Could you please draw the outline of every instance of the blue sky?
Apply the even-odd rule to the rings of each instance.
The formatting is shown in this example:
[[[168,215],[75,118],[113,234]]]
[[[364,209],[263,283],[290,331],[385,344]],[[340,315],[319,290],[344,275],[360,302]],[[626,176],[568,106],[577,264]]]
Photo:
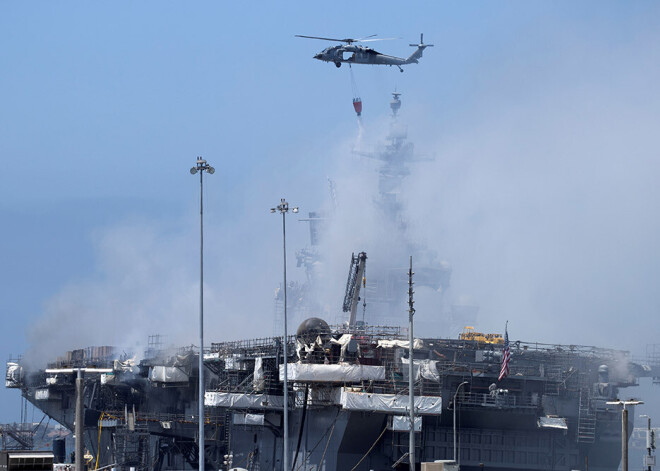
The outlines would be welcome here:
[[[389,94],[395,87],[402,92],[411,138],[436,161],[411,179],[410,198],[422,209],[410,219],[454,267],[454,289],[480,305],[484,328],[497,329],[507,317],[525,340],[586,343],[630,349],[652,342],[660,300],[657,294],[657,162],[658,5],[654,2],[380,2],[286,3],[160,2],[3,2],[0,6],[0,152],[3,168],[0,177],[1,248],[0,309],[3,324],[0,357],[7,358],[43,342],[71,349],[87,339],[110,343],[142,324],[161,330],[177,330],[175,313],[195,315],[198,186],[187,170],[201,154],[218,170],[207,183],[209,306],[223,315],[210,316],[210,339],[271,335],[272,293],[280,278],[280,227],[267,210],[284,197],[310,211],[326,203],[325,180],[360,171],[368,179],[364,166],[343,158],[357,135],[348,70],[311,59],[327,43],[294,38],[295,34],[341,37],[375,34],[403,39],[374,44],[382,52],[406,57],[422,31],[433,46],[401,75],[396,69],[367,66],[353,69],[364,103],[364,125],[374,142],[387,121]],[[2,421],[17,419],[18,393],[0,390]],[[292,248],[306,244],[306,228],[298,223],[289,230]],[[620,321],[633,315],[639,318],[615,337]],[[362,199],[356,184],[342,192]],[[372,233],[363,227],[358,239]]]

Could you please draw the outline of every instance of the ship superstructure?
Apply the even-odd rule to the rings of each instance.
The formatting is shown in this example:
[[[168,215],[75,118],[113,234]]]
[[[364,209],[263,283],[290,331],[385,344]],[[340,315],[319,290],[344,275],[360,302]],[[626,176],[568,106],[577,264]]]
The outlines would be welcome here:
[[[630,362],[627,352],[592,347],[547,345],[516,341],[511,343],[510,375],[498,382],[501,352],[497,346],[479,341],[419,338],[414,340],[414,374],[416,415],[421,418],[415,451],[420,463],[453,458],[454,429],[461,469],[571,470],[580,469],[617,470],[620,459],[621,411],[605,403],[619,396],[620,389],[635,385],[639,374],[652,374]],[[289,380],[291,387],[289,430],[292,469],[317,470],[387,470],[407,452],[408,342],[405,329],[368,326],[330,328],[323,320],[311,318],[301,325],[296,335],[289,338]],[[75,395],[74,374],[78,367],[106,372],[85,375],[84,400],[85,447],[100,465],[115,464],[117,469],[194,469],[197,464],[196,354],[193,348],[157,352],[138,362],[117,356],[112,348],[78,350],[38,371],[29,371],[17,362],[8,364],[6,386],[19,389],[30,402],[67,428],[73,429]],[[283,445],[282,337],[215,343],[206,352],[205,438],[206,462],[210,469],[222,469],[227,454],[236,466],[251,470],[281,470]],[[456,428],[451,420],[456,410]]]
[[[377,181],[375,194],[364,196],[373,200],[371,208],[392,231],[388,237],[392,250],[396,247],[415,259],[416,285],[426,287],[436,293],[437,315],[442,315],[446,324],[446,332],[453,332],[465,325],[475,322],[477,308],[473,306],[453,305],[443,298],[450,286],[452,269],[449,263],[424,244],[420,243],[410,234],[406,217],[406,204],[402,196],[405,180],[411,174],[410,165],[422,164],[431,159],[417,155],[414,144],[408,139],[408,128],[401,120],[399,114],[402,105],[400,92],[393,92],[390,104],[391,113],[389,127],[383,143],[372,150],[353,148],[353,157],[371,162],[375,165],[375,173],[364,178],[376,177]],[[309,317],[323,315],[336,324],[348,320],[320,303],[317,296],[324,286],[320,272],[328,257],[337,255],[323,252],[324,240],[329,226],[336,223],[335,212],[340,210],[337,195],[337,183],[329,177],[328,182],[329,203],[325,209],[310,211],[307,217],[298,220],[309,223],[309,245],[296,252],[297,266],[305,270],[304,281],[298,282],[290,281],[288,285],[289,300],[288,313],[290,319],[298,323]],[[367,314],[362,308],[358,319],[374,324],[383,323],[398,324],[400,314],[405,308],[399,287],[407,282],[407,268],[400,266],[393,260],[378,260],[379,270],[369,270],[368,283],[364,286],[363,297],[368,299],[369,307]],[[275,290],[275,326],[282,326],[283,308],[283,291],[280,287]]]

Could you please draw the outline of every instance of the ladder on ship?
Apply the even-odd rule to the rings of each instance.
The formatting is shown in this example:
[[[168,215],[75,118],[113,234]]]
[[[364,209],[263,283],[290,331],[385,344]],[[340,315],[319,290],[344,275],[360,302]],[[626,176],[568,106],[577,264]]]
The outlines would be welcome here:
[[[577,441],[583,443],[594,443],[595,439],[596,417],[595,413],[590,406],[589,388],[580,388],[579,410],[577,436]]]

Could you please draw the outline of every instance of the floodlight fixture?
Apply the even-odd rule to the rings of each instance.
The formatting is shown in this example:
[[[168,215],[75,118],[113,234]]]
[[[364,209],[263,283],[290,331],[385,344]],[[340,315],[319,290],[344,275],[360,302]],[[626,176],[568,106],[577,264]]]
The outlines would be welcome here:
[[[618,400],[618,399],[614,401],[607,401],[606,404],[611,405],[622,405],[624,408],[629,405],[637,405],[644,404],[644,402],[642,401],[630,399],[631,400]]]

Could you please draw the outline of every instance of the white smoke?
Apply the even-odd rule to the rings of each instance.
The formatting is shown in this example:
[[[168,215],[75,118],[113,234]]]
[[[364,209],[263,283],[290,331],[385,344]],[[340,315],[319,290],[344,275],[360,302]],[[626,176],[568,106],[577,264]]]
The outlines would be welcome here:
[[[94,238],[96,249],[96,271],[89,279],[71,281],[56,295],[45,303],[43,317],[28,330],[30,349],[26,357],[31,362],[51,361],[68,350],[95,345],[117,345],[129,352],[141,354],[149,334],[165,334],[173,342],[190,343],[195,339],[194,319],[199,283],[189,259],[194,253],[190,248],[193,242],[187,235],[164,233],[164,228],[140,222],[132,222],[104,230],[98,230]],[[212,307],[216,303],[211,292],[207,301]]]
[[[497,54],[479,66],[493,68],[464,95],[465,107],[426,109],[421,102],[438,104],[437,75],[423,87],[403,90],[401,120],[407,122],[418,151],[436,160],[412,166],[401,195],[408,224],[407,236],[415,243],[426,244],[453,267],[450,303],[465,298],[480,306],[479,329],[499,333],[508,319],[511,338],[632,348],[654,341],[660,300],[656,292],[659,262],[656,247],[660,226],[655,218],[660,204],[656,181],[660,168],[657,152],[659,53],[649,46],[658,40],[657,34],[641,34],[614,49],[568,41],[551,55],[531,65]],[[68,349],[95,344],[132,344],[152,333],[168,334],[181,343],[196,342],[198,282],[196,234],[172,232],[157,224],[131,223],[97,232],[97,266],[91,279],[73,280],[45,305],[43,319],[34,325],[30,338],[33,350],[58,354]],[[307,209],[314,207],[325,187],[326,168],[316,173],[309,162],[295,175],[295,165],[281,165],[278,175],[258,174],[245,194],[257,194],[243,205],[260,209],[224,227],[209,227],[207,308],[210,340],[271,334],[273,310],[272,292],[281,280],[281,242],[278,224],[264,212],[283,196]],[[382,266],[407,266],[409,254],[398,230],[377,212],[374,202],[377,192],[376,163],[350,154],[353,137],[327,151],[331,177],[336,183],[337,209],[322,246],[327,258],[321,296],[328,315],[340,311],[350,252],[367,251],[367,278]],[[364,131],[359,131],[359,149],[370,149],[384,139],[388,118],[366,122]],[[438,312],[435,298],[419,291],[418,317]],[[301,247],[303,228],[291,225],[290,267],[296,247]],[[309,149],[294,149],[299,153],[284,164],[300,164]],[[194,227],[194,221],[181,218],[184,227]],[[290,269],[291,280],[304,276]]]

